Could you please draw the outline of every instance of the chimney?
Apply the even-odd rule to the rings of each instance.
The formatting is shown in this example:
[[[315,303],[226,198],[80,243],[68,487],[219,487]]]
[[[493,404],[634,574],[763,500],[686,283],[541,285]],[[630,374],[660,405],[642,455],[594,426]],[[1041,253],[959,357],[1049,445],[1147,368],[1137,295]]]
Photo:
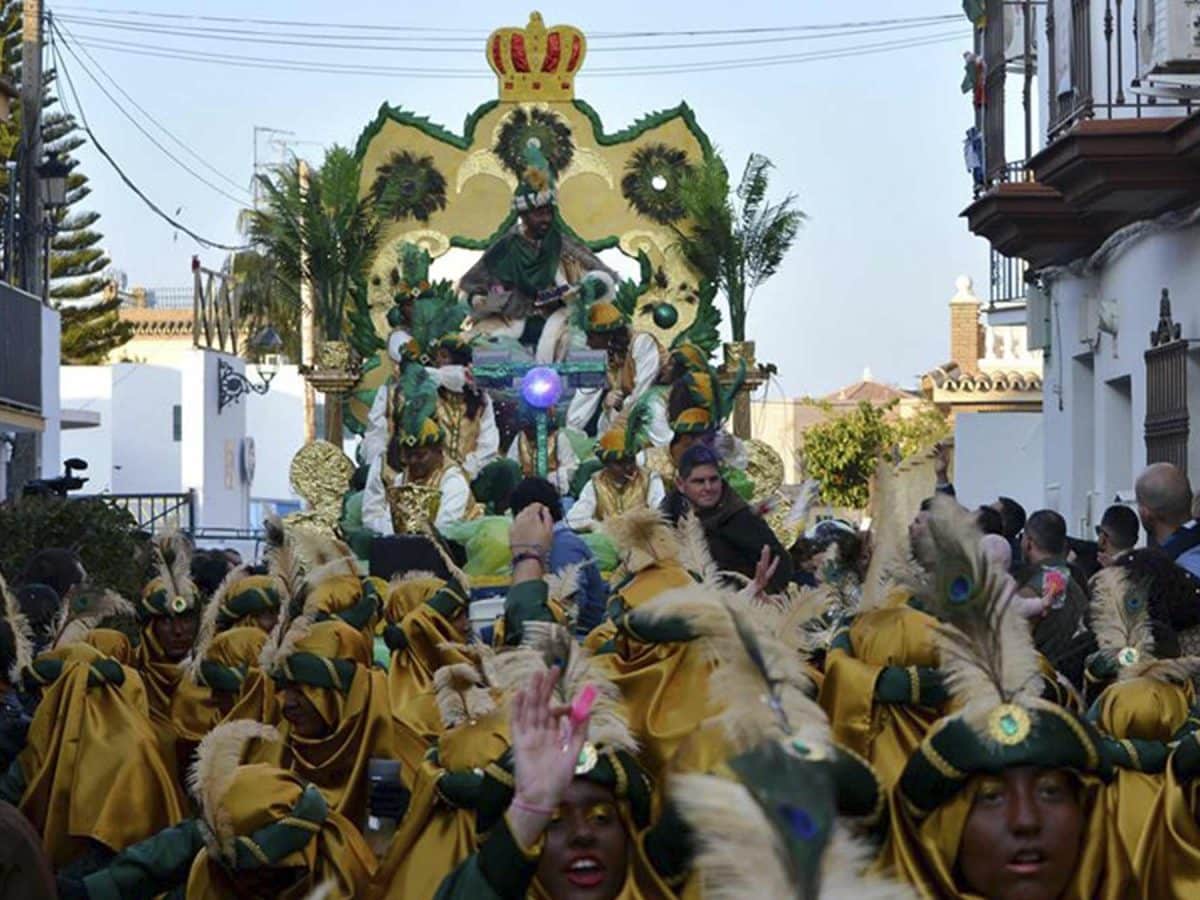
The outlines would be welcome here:
[[[950,302],[950,358],[964,373],[977,373],[979,369],[979,360],[984,356],[985,344],[984,330],[980,322],[980,302],[973,292],[972,281],[968,276],[962,275],[956,281],[956,293]]]

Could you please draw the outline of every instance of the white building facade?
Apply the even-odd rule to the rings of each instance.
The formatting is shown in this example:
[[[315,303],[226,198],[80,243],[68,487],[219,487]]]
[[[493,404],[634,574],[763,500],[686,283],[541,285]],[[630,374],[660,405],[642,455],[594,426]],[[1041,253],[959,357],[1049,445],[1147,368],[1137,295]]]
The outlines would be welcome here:
[[[1073,535],[1089,537],[1107,505],[1131,500],[1136,475],[1148,462],[1169,461],[1200,474],[1200,443],[1189,438],[1200,411],[1200,362],[1189,342],[1200,338],[1200,115],[1200,89],[1183,72],[1200,64],[1200,26],[1187,0],[1146,0],[1114,3],[1103,0],[1052,0],[1043,6],[1037,28],[1036,133],[1029,158],[1013,160],[1015,141],[1003,132],[1004,114],[986,114],[987,182],[965,214],[972,231],[989,239],[998,257],[1026,263],[1028,347],[1043,351],[1042,504],[1062,512]],[[989,17],[979,45],[995,49],[1003,44]],[[989,2],[996,13],[1006,4]]]

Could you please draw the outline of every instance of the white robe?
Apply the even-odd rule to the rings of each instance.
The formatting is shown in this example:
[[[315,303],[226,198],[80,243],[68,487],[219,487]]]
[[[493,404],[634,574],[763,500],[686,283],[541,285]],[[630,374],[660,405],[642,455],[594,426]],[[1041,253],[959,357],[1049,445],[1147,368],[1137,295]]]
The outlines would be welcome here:
[[[592,531],[600,524],[595,518],[597,499],[593,482],[589,479],[576,501],[567,514],[566,521],[569,527],[576,531]],[[658,509],[665,498],[665,489],[659,476],[655,473],[649,473],[647,504],[650,509]]]
[[[368,418],[368,428],[362,442],[363,462],[369,465],[385,453],[391,434],[391,425],[388,420],[388,393],[395,388],[395,381],[391,380],[377,390]],[[468,476],[473,479],[481,469],[499,455],[500,435],[490,394],[484,392],[485,402],[476,449],[464,459],[463,466]],[[439,369],[426,367],[426,371],[438,386],[454,392],[461,392],[465,383],[465,366],[448,366]]]
[[[548,479],[556,488],[561,496],[568,496],[571,480],[578,466],[579,461],[576,455],[571,441],[561,428],[555,432],[555,445],[557,468],[548,473]],[[511,443],[507,454],[507,458],[520,464],[520,442],[524,437],[524,433],[519,433]]]
[[[394,532],[391,514],[383,481],[383,457],[379,456],[372,462],[363,496],[362,520],[365,527],[383,536],[392,536]],[[448,465],[440,480],[439,485],[441,495],[438,512],[433,524],[439,532],[445,526],[462,520],[465,515],[470,495],[470,487],[462,470],[454,465]],[[394,486],[405,484],[405,477],[402,470],[395,475]]]
[[[648,333],[635,333],[629,352],[633,354],[635,370],[635,381],[632,392],[624,398],[618,409],[603,411],[600,416],[597,434],[604,434],[623,410],[631,408],[645,392],[655,385],[659,377],[661,360],[659,355],[657,341]],[[582,389],[575,392],[569,405],[566,420],[568,426],[583,431],[595,414],[607,391],[606,386],[593,389]],[[651,443],[656,447],[669,445],[672,435],[667,414],[666,396],[662,396],[651,402],[652,415],[649,435]]]

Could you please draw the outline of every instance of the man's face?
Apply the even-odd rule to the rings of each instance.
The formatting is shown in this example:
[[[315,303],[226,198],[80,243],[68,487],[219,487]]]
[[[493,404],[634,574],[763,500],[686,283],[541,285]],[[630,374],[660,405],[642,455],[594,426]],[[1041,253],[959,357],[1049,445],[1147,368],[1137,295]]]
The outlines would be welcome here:
[[[545,846],[537,871],[537,880],[553,900],[612,900],[619,895],[624,885],[628,868],[629,840],[611,791],[577,777],[567,789],[545,834]]]
[[[679,490],[697,510],[704,511],[716,507],[722,497],[723,482],[716,465],[701,465],[695,467],[686,478],[676,479],[676,485]]]
[[[1067,771],[1023,767],[1006,770],[1002,775],[982,776],[962,836],[958,860],[970,891],[998,900],[1052,900],[1062,896],[1079,861],[1084,821],[1078,786]]]
[[[604,468],[612,481],[618,485],[623,485],[633,479],[637,471],[637,466],[636,459],[624,459],[605,463]]]
[[[436,350],[435,357],[435,364],[437,368],[442,368],[452,364],[451,354],[445,347],[440,347]]]
[[[611,334],[606,332],[591,332],[589,331],[586,336],[586,342],[589,349],[594,350],[607,350],[611,341]]]
[[[409,476],[415,479],[422,479],[430,475],[440,467],[442,460],[442,451],[440,447],[432,446],[419,446],[417,447],[405,447],[403,454],[404,463]]]
[[[191,612],[180,616],[158,616],[153,619],[152,627],[155,639],[162,648],[167,661],[175,663],[182,661],[189,653],[197,635],[199,624],[199,612]]]
[[[548,205],[529,210],[521,214],[521,220],[529,237],[539,241],[546,237],[554,221],[554,207]]]
[[[296,735],[308,739],[318,739],[326,736],[330,730],[315,706],[304,694],[298,686],[290,685],[281,690],[283,718],[288,721]]]

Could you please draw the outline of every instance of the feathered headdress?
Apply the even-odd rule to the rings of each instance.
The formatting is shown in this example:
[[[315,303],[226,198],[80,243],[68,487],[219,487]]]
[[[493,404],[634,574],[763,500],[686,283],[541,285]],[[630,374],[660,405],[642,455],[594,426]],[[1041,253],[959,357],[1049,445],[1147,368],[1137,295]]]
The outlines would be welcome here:
[[[692,864],[700,874],[705,898],[712,900],[785,897],[803,900],[904,900],[917,896],[903,884],[865,874],[875,858],[871,847],[854,839],[834,821],[835,809],[827,774],[814,767],[800,769],[787,758],[782,748],[774,747],[775,759],[765,759],[760,767],[768,775],[770,762],[782,763],[776,786],[764,785],[761,798],[743,782],[710,775],[674,775],[670,780],[670,794],[696,838],[697,854]]]
[[[277,578],[283,590],[281,597],[281,608],[286,609],[299,592],[302,579],[302,564],[291,535],[281,519],[275,515],[269,515],[264,522],[266,545],[264,556],[270,574]]]
[[[404,398],[398,417],[398,429],[403,444],[410,447],[440,443],[444,437],[436,419],[437,407],[437,385],[423,366],[411,365],[403,369],[398,390]]]
[[[591,654],[578,645],[568,628],[549,622],[531,622],[524,625],[522,645],[518,648],[495,656],[497,684],[505,694],[514,692],[527,684],[533,674],[557,666],[562,671],[555,688],[554,703],[570,703],[588,683],[596,688],[597,694],[588,723],[588,743],[595,747],[636,754],[637,742],[628,725],[619,689],[594,662]]]
[[[11,630],[14,647],[14,657],[6,674],[10,682],[17,683],[23,669],[33,661],[33,644],[30,626],[14,594],[10,591],[4,578],[0,574],[0,598],[2,605],[3,620]]]
[[[938,619],[940,665],[949,690],[962,707],[962,719],[978,733],[1002,741],[1014,739],[1022,728],[1027,731],[1030,719],[1024,710],[1039,700],[1042,690],[1040,661],[1027,622],[1014,606],[1002,572],[987,560],[981,548],[981,537],[972,514],[947,497],[936,498],[928,520],[929,536],[937,562],[934,571],[913,586],[925,610]]]
[[[87,583],[82,583],[75,586],[68,592],[54,628],[54,638],[49,648],[53,649],[83,640],[91,631],[101,626],[102,622],[111,617],[135,617],[137,612],[136,607],[121,595],[111,590]]]
[[[633,405],[624,409],[611,426],[599,439],[596,446],[596,455],[603,462],[612,462],[633,458],[647,443],[653,413],[651,407],[652,395],[646,392]]]
[[[196,758],[188,777],[189,790],[198,803],[206,828],[202,830],[210,851],[225,859],[232,859],[235,855],[236,834],[229,814],[223,805],[224,798],[234,779],[246,744],[253,740],[280,741],[280,734],[271,726],[251,720],[236,720],[216,727],[203,738],[196,752]]]
[[[470,310],[467,305],[452,298],[437,296],[427,296],[416,300],[413,307],[411,334],[418,344],[422,353],[422,362],[432,363],[433,357],[440,341],[447,336],[460,332],[465,321],[470,316]]]
[[[882,458],[877,463],[873,477],[870,503],[872,554],[862,585],[862,593],[858,611],[865,612],[885,606],[890,590],[899,582],[907,582],[917,577],[916,568],[910,552],[907,520],[901,491],[900,474],[890,462]]]
[[[643,507],[606,519],[602,524],[602,529],[612,541],[627,570],[631,573],[635,573],[657,563],[679,560],[682,550],[676,531],[658,510]]]
[[[243,565],[231,569],[213,593],[203,612],[191,656],[185,665],[187,673],[194,681],[198,680],[201,665],[216,634],[219,614],[233,584],[246,577],[247,567]]]
[[[443,724],[448,730],[466,722],[475,721],[493,712],[496,707],[485,674],[477,665],[470,663],[459,663],[440,667],[434,674],[435,696]],[[443,647],[453,647],[457,645],[443,645]]]
[[[140,612],[147,615],[178,615],[193,609],[197,602],[197,592],[190,573],[192,552],[189,539],[180,531],[176,529],[155,535],[151,545],[151,557],[155,575],[143,590]]]
[[[1110,566],[1102,569],[1091,579],[1091,623],[1100,651],[1116,668],[1118,680],[1144,677],[1181,683],[1186,682],[1200,669],[1200,658],[1188,657],[1158,660],[1154,654],[1155,647],[1149,610],[1149,582],[1133,578],[1128,569],[1120,566]]]

